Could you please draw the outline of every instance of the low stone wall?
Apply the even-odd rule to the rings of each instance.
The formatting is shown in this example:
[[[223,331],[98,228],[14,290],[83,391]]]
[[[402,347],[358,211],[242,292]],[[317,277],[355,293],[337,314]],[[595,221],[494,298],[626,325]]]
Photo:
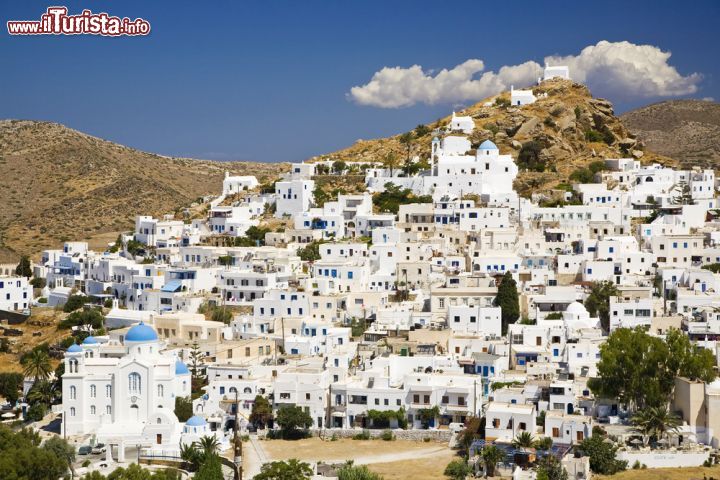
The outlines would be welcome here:
[[[710,450],[704,451],[671,451],[658,450],[650,452],[634,451],[622,451],[617,453],[617,459],[628,461],[628,468],[632,468],[636,461],[650,468],[685,467],[691,467],[700,466],[710,457]]]
[[[417,441],[428,441],[446,443],[450,441],[453,433],[449,430],[429,430],[413,429],[409,430],[395,429],[390,429],[397,439]],[[334,435],[337,438],[351,438],[363,432],[363,429],[343,429],[336,428],[332,429],[310,429],[309,432],[311,436],[322,437],[328,439]],[[366,429],[372,439],[380,438],[385,430],[383,429]],[[266,439],[269,430],[258,430],[256,434],[258,439]]]
[[[426,438],[430,441],[448,443],[453,433],[449,430],[430,430],[412,429],[408,430],[396,429],[390,429],[398,440],[402,440],[425,441]],[[330,438],[334,435],[338,438],[351,438],[354,436],[367,431],[372,439],[380,438],[385,430],[381,429],[369,429],[365,430],[359,429],[314,429],[310,432],[315,436],[321,436],[325,438]]]

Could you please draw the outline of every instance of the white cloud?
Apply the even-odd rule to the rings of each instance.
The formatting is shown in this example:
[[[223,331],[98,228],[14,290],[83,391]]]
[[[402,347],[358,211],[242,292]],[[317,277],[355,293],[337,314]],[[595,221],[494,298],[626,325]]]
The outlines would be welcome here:
[[[477,59],[470,59],[450,69],[444,69],[436,73],[430,70],[426,71],[419,65],[408,67],[386,67],[375,73],[367,84],[353,87],[347,96],[357,104],[388,108],[408,107],[418,103],[435,104],[476,101],[508,89],[512,85],[519,87],[530,85],[541,75],[542,66],[532,60],[518,65],[501,67],[497,72],[484,70],[484,61]],[[627,42],[613,42],[601,41],[594,45],[584,48],[578,55],[545,57],[546,62],[555,65],[568,65],[573,79],[589,86],[595,95],[618,99],[675,96],[696,93],[702,76],[696,73],[683,77],[668,61],[671,54],[651,45],[637,45]]]

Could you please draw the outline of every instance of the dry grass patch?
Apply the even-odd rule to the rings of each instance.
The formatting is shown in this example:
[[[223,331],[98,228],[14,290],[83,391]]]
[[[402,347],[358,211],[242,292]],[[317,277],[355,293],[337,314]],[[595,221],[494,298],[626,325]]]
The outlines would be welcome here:
[[[369,464],[367,468],[383,476],[385,480],[399,480],[403,479],[424,480],[432,480],[445,478],[443,473],[447,464],[456,457],[455,452],[449,449],[445,450],[447,451],[434,455],[425,457],[421,455],[414,459],[410,460],[404,460],[393,462]]]
[[[713,478],[720,478],[720,466],[714,466],[712,467],[669,468],[646,469],[640,470],[630,469],[612,476],[592,476],[600,480],[675,480],[700,480]]]
[[[315,437],[296,441],[276,440],[261,441],[261,444],[268,456],[274,460],[282,460],[296,458],[305,461],[341,462],[351,459],[359,463],[368,464],[391,461],[393,455],[397,456],[408,454],[422,458],[424,454],[435,460],[442,452],[452,456],[453,452],[444,444],[398,440],[390,442],[379,440],[361,440],[341,439],[332,441]]]

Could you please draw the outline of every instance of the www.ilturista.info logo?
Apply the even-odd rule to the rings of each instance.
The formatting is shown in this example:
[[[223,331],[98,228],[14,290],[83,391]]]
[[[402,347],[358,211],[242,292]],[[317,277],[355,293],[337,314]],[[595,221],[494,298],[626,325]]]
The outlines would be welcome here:
[[[110,36],[128,36],[149,35],[151,28],[149,22],[141,18],[133,20],[126,17],[122,18],[111,16],[104,12],[100,13],[93,13],[86,8],[80,15],[67,15],[68,9],[62,6],[48,8],[39,21],[7,21],[8,34],[13,35],[77,35],[84,34]]]

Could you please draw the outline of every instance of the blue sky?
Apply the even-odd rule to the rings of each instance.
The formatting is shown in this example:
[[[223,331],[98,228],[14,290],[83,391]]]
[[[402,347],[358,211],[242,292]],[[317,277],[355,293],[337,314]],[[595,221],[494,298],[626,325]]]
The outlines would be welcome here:
[[[589,70],[587,83],[613,101],[619,111],[671,97],[719,98],[720,1],[674,2],[557,2],[543,8],[538,2],[308,1],[265,1],[178,1],[68,2],[0,1],[3,32],[0,36],[0,117],[55,121],[97,136],[155,153],[225,160],[296,161],[346,146],[358,139],[392,135],[447,114],[455,106],[473,103],[470,99],[455,99],[454,86],[445,86],[439,101],[431,104],[419,94],[401,108],[382,108],[380,100],[360,101],[349,94],[351,87],[365,85],[384,67],[420,65],[430,79],[441,68],[451,69],[469,59],[482,59],[486,71],[534,60],[541,64],[548,55],[578,56],[583,48],[604,41],[654,46],[673,55],[665,62],[677,72],[668,72],[663,64],[652,75],[673,75],[675,88],[662,90],[668,79],[659,77],[650,89],[636,93],[628,78],[617,80],[618,70]],[[37,20],[50,4],[67,5],[71,14],[85,9],[133,18],[143,17],[153,25],[148,37],[42,36],[8,36],[4,23],[8,20]],[[588,70],[597,57],[578,58]],[[400,79],[380,88],[405,88]]]

